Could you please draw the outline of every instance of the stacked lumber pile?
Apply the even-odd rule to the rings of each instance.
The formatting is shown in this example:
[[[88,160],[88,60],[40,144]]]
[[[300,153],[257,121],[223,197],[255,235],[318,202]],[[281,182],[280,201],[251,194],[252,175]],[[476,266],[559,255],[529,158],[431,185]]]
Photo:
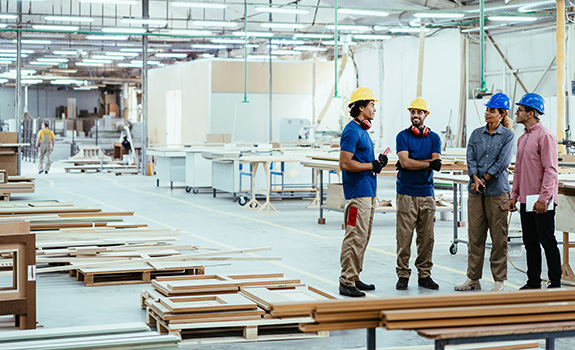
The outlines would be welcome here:
[[[123,173],[138,173],[138,169],[136,165],[124,165],[119,161],[115,161],[110,157],[104,154],[104,153],[99,146],[80,146],[79,153],[62,162],[71,163],[72,165],[64,167],[66,173],[77,171],[82,173],[91,172],[112,172],[120,176]]]
[[[180,339],[172,335],[161,335],[156,332],[152,332],[149,327],[142,323],[129,323],[125,324],[111,324],[103,326],[90,326],[37,329],[31,330],[0,332],[0,348],[4,350],[63,349],[112,349],[116,350],[129,349],[177,349]]]
[[[0,200],[9,201],[11,193],[33,193],[35,190],[34,178],[27,177],[14,175],[8,175],[7,171],[3,169],[0,169]]]
[[[308,337],[297,329],[298,325],[313,322],[309,314],[293,314],[288,317],[275,317],[270,314],[270,306],[275,302],[282,302],[297,300],[317,301],[333,299],[338,297],[312,287],[302,284],[300,280],[287,278],[281,273],[273,274],[180,276],[176,277],[159,277],[152,281],[152,288],[141,291],[141,306],[146,309],[148,324],[163,333],[167,333],[189,338],[201,338],[215,332],[219,335],[235,335],[239,330],[243,340],[263,340]],[[329,332],[319,332],[312,336],[328,336]],[[275,334],[265,335],[266,331]],[[277,334],[281,330],[281,334]]]
[[[476,294],[428,295],[413,297],[371,298],[360,300],[345,300],[297,303],[275,303],[269,306],[271,315],[281,317],[305,313],[313,317],[314,323],[301,324],[300,329],[305,332],[383,327],[387,329],[417,329],[428,328],[523,324],[534,322],[549,322],[575,319],[575,293],[568,289],[547,289],[543,290],[508,291]]]

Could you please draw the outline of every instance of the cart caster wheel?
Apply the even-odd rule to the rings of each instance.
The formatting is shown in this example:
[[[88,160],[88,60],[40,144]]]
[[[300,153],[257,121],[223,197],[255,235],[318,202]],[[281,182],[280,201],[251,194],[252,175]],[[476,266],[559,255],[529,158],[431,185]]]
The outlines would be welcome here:
[[[325,225],[326,221],[326,219],[324,218],[318,218],[318,224]]]
[[[194,188],[193,191],[194,194],[198,194],[199,190],[198,188]]]
[[[454,243],[450,245],[449,252],[453,255],[455,255],[457,253],[458,249],[456,244]]]
[[[185,190],[188,194],[190,192],[192,188],[188,186],[185,188]]]
[[[239,198],[238,196],[238,204],[241,206],[245,206],[248,201],[247,197],[240,196]]]
[[[259,207],[259,205],[255,203],[253,203],[248,206],[251,208],[255,208]]]

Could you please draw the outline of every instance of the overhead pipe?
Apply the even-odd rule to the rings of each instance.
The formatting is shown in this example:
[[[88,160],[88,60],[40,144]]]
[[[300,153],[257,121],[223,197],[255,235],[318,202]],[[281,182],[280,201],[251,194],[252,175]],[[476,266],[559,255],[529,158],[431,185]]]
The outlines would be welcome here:
[[[21,96],[22,90],[22,82],[21,84],[22,74],[21,70],[22,68],[22,59],[21,55],[22,51],[22,32],[18,30],[17,35],[17,42],[16,53],[17,57],[16,64],[16,80],[15,103],[16,123],[17,139],[17,143],[22,143],[22,130],[21,126],[22,106]],[[18,0],[17,5],[17,9],[18,15],[17,19],[18,27],[22,24],[22,2]],[[21,175],[21,147],[17,147],[17,171],[18,175]]]
[[[338,69],[337,65],[338,59],[338,8],[338,0],[335,0],[335,4],[334,8],[335,12],[334,33],[334,72],[335,80],[334,84],[335,90],[334,98],[339,98],[338,93]]]
[[[142,39],[143,57],[142,84],[142,151],[141,172],[145,177],[147,174],[147,165],[148,161],[147,157],[148,127],[148,60],[148,37],[144,36]],[[149,18],[149,0],[142,0],[142,18]]]
[[[565,93],[566,95],[565,86],[565,0],[557,0],[557,23],[556,42],[557,48],[556,63],[557,71],[556,69],[557,79],[557,140],[565,140],[564,120],[565,118]],[[559,146],[559,153],[564,155],[565,147],[561,143]]]

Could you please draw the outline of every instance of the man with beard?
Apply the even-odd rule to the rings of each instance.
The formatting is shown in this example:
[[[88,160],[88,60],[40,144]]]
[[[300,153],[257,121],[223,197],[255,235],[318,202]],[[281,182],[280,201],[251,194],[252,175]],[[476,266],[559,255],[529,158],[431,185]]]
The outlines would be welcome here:
[[[418,286],[436,291],[440,286],[432,280],[431,275],[433,246],[434,248],[434,222],[436,205],[434,196],[433,179],[433,170],[437,171],[441,170],[441,143],[439,135],[432,131],[424,125],[425,120],[429,113],[429,108],[427,102],[420,97],[412,101],[407,109],[410,113],[411,125],[396,136],[396,149],[399,160],[396,165],[398,170],[396,204],[397,208],[396,221],[397,266],[396,270],[398,277],[396,289],[407,290],[410,274],[409,261],[411,254],[411,246],[414,228],[416,232],[417,258],[414,264],[418,271]]]

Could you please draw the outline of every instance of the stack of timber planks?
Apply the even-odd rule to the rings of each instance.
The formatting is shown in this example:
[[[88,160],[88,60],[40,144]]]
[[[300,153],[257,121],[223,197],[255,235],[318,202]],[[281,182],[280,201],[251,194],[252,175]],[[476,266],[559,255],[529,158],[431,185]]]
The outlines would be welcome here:
[[[271,303],[293,300],[312,300],[316,301],[334,299],[338,297],[303,284],[300,280],[286,278],[281,272],[272,274],[183,276],[177,277],[160,277],[152,281],[152,288],[141,291],[141,306],[146,309],[148,325],[156,327],[161,333],[175,334],[181,337],[202,339],[215,332],[219,335],[238,335],[233,332],[241,332],[242,340],[264,340],[309,337],[297,330],[298,324],[314,322],[310,315],[294,314],[289,317],[274,317],[269,312]],[[329,332],[319,332],[312,336],[328,337]],[[266,335],[266,331],[275,333]]]
[[[300,329],[306,332],[383,327],[387,329],[401,329],[406,330],[428,328],[523,324],[538,322],[551,322],[575,319],[575,293],[569,289],[545,289],[541,290],[510,291],[487,293],[476,293],[441,295],[429,295],[413,297],[371,298],[359,300],[340,300],[317,302],[293,303],[276,303],[271,305],[270,313],[275,316],[287,316],[306,312],[314,318],[314,323],[301,324]]]
[[[0,349],[6,350],[63,349],[112,349],[116,350],[141,349],[162,349],[169,350],[178,348],[179,338],[172,335],[161,335],[156,332],[152,332],[144,323],[127,323],[125,324],[111,324],[103,326],[62,327],[58,328],[0,332]]]

